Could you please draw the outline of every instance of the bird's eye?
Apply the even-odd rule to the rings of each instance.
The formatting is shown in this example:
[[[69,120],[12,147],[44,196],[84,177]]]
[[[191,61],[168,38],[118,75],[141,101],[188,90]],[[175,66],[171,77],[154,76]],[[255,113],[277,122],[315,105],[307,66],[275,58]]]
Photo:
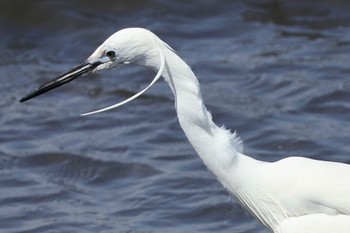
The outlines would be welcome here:
[[[111,50],[107,51],[106,52],[106,56],[107,56],[112,59],[113,58],[115,57],[115,52]]]

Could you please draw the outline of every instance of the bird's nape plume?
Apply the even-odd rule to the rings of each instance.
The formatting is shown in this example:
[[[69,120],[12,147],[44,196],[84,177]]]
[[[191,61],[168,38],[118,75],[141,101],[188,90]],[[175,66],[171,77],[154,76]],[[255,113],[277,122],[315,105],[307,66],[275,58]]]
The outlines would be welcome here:
[[[161,64],[159,70],[154,78],[150,84],[145,88],[127,99],[121,102],[117,102],[119,103],[100,109],[95,111],[93,111],[86,113],[80,115],[82,116],[86,116],[107,111],[112,109],[117,108],[135,99],[140,96],[146,91],[161,77],[164,70],[165,59],[163,54],[161,50],[158,47],[159,56]]]

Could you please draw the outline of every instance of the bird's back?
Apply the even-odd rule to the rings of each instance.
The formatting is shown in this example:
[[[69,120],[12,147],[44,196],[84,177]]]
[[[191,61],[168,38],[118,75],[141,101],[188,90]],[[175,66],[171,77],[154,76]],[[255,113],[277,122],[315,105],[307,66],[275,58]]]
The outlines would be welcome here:
[[[266,164],[264,169],[265,171],[265,183],[269,184],[266,191],[267,195],[274,195],[272,199],[276,202],[274,205],[280,207],[280,214],[277,228],[284,229],[276,232],[299,232],[297,233],[306,232],[311,233],[316,232],[320,233],[324,232],[350,232],[350,165],[339,163],[322,161],[299,157],[290,157],[274,163]],[[330,226],[333,230],[327,231]]]

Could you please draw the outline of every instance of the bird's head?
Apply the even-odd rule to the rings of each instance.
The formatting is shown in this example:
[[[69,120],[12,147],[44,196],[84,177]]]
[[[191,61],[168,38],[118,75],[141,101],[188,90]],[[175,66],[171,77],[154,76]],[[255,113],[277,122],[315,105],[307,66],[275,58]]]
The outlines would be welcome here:
[[[86,61],[91,64],[95,63],[100,64],[93,70],[99,70],[113,68],[121,65],[134,64],[146,66],[150,66],[151,64],[150,60],[155,61],[159,56],[157,49],[157,44],[158,38],[153,33],[148,30],[141,28],[127,28],[119,31],[110,36],[105,42],[98,47],[95,51]]]
[[[139,96],[158,80],[162,73],[164,68],[164,57],[158,43],[164,43],[158,37],[148,30],[141,28],[126,28],[115,33],[111,36],[94,51],[90,57],[86,59],[83,63],[73,68],[54,79],[41,85],[20,100],[20,102],[24,102],[30,99],[47,92],[73,80],[84,75],[100,70],[113,68],[123,65],[133,64],[145,66],[155,69],[158,69],[158,73],[151,83],[143,90],[126,100],[113,106],[89,113],[88,114],[105,111],[122,105]]]

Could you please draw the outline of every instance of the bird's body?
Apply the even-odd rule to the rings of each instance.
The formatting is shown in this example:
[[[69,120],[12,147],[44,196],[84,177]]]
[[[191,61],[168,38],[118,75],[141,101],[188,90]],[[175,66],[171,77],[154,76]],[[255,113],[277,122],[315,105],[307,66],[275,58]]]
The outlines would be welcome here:
[[[190,142],[207,167],[230,193],[250,212],[268,228],[275,233],[350,233],[350,165],[340,163],[320,161],[299,157],[292,157],[271,163],[256,160],[243,154],[240,140],[236,134],[216,125],[204,104],[197,79],[190,68],[169,46],[148,30],[139,28],[131,28],[119,31],[106,40],[87,60],[84,64],[74,69],[73,76],[82,70],[87,72],[110,68],[123,64],[136,64],[148,67],[154,70],[165,79],[174,93],[177,115],[181,126]],[[70,73],[68,72],[52,82],[43,85],[22,100],[26,100],[55,87],[63,84]]]

